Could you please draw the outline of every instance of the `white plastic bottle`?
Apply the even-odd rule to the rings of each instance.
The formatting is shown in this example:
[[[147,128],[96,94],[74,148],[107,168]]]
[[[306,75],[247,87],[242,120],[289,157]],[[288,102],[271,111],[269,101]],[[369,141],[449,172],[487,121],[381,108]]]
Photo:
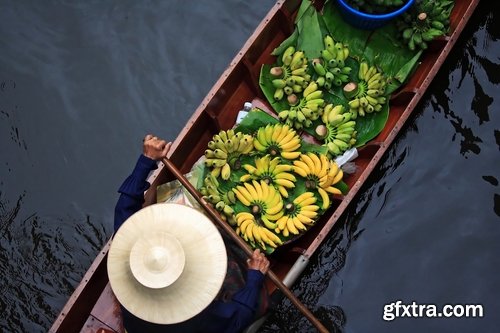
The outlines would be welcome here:
[[[239,111],[238,116],[237,114],[236,124],[239,124],[242,120],[249,112],[252,108],[253,106],[251,102],[245,102],[243,106],[243,109]]]

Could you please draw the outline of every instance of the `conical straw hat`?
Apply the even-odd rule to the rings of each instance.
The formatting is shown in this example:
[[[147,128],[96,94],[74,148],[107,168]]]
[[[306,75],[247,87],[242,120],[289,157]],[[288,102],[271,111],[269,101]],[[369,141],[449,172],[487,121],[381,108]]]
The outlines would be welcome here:
[[[183,205],[168,203],[162,203],[149,206],[140,210],[127,219],[114,236],[108,255],[107,267],[111,287],[118,300],[129,312],[146,321],[159,324],[172,324],[184,321],[198,314],[211,303],[221,288],[227,270],[227,258],[225,246],[218,230],[206,216],[194,209]]]

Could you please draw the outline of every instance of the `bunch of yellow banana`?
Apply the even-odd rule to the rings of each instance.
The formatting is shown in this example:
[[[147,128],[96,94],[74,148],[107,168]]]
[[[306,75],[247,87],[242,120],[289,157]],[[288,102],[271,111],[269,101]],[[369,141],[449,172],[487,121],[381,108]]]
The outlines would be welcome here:
[[[352,67],[345,66],[345,62],[349,55],[349,50],[347,46],[340,42],[336,42],[330,35],[326,35],[323,40],[324,44],[324,48],[321,52],[321,58],[317,58],[312,61],[312,65],[317,75],[316,82],[319,86],[329,90],[332,86],[332,84],[336,86],[340,86],[344,83],[349,81],[349,75],[352,71]]]
[[[339,155],[351,147],[356,143],[356,139],[357,131],[354,129],[356,124],[354,120],[351,120],[352,116],[351,112],[346,110],[343,105],[332,106],[334,104],[329,104],[325,106],[322,118],[324,125],[320,125],[316,128],[316,132],[324,141],[323,145],[327,147],[329,152],[333,156],[337,156]]]
[[[234,191],[228,191],[226,192],[222,191],[219,183],[215,176],[210,173],[208,173],[204,180],[204,185],[200,188],[200,192],[205,200],[213,205],[218,211],[222,213],[221,216],[222,219],[228,222],[232,225],[236,224],[234,213],[234,209],[230,206],[236,203],[236,197]]]
[[[301,98],[298,99],[296,103],[290,107],[290,109],[281,111],[278,115],[280,120],[286,124],[297,129],[307,128],[311,126],[313,121],[317,119],[321,116],[323,107],[325,105],[325,101],[323,98],[323,91],[321,90],[316,82],[312,81],[308,85],[304,90]]]
[[[252,180],[252,182],[246,182],[241,185],[238,185],[231,190],[235,193],[237,199],[244,205],[250,209],[252,214],[259,216],[266,227],[273,230],[276,226],[272,221],[275,221],[283,215],[283,201],[281,195],[273,186],[269,185],[264,181],[257,182],[256,180]]]
[[[275,230],[276,233],[282,233],[284,237],[288,237],[291,234],[298,235],[301,231],[305,231],[307,227],[313,225],[318,214],[319,207],[315,204],[317,200],[313,192],[308,191],[301,194],[292,201],[293,202],[285,204],[285,213],[277,222],[277,226]]]
[[[296,187],[294,183],[296,180],[295,176],[289,172],[293,169],[293,166],[286,164],[280,164],[282,158],[278,157],[271,158],[269,154],[268,154],[263,157],[255,159],[254,165],[244,163],[243,168],[247,170],[248,173],[239,178],[241,182],[246,182],[255,179],[264,181],[269,185],[275,186],[283,197],[288,197],[288,193],[287,188],[291,188]]]
[[[280,245],[282,245],[282,241],[277,235],[262,224],[255,215],[247,212],[241,212],[236,215],[235,219],[237,224],[236,233],[242,237],[246,241],[256,246],[260,246],[264,250],[266,250],[268,245],[272,248],[276,248]]]
[[[266,244],[274,248],[281,244],[281,240],[271,231],[277,228],[276,221],[283,216],[283,200],[279,192],[271,185],[268,185],[263,179],[259,182],[252,180],[252,182],[246,182],[233,188],[236,197],[248,210],[237,214],[235,218],[237,226],[236,232],[242,236],[245,240],[258,245],[265,250]]]
[[[360,65],[358,76],[360,81],[357,83],[351,82],[344,86],[344,94],[346,98],[350,100],[349,103],[350,110],[354,117],[355,120],[357,116],[365,116],[366,113],[379,112],[386,102],[386,97],[384,95],[387,82],[382,72],[374,66],[369,66],[364,60]]]
[[[306,179],[305,185],[308,190],[317,190],[321,197],[322,201],[322,209],[327,209],[330,205],[330,201],[329,194],[335,194],[340,195],[343,193],[337,188],[333,186],[343,178],[343,171],[338,167],[337,163],[327,158],[326,155],[322,154],[317,155],[316,153],[309,152],[307,153],[301,154],[299,159],[294,161],[294,172]]]
[[[226,131],[223,130],[214,136],[212,140],[208,142],[208,149],[205,150],[205,165],[211,169],[211,173],[216,177],[221,176],[223,180],[228,180],[231,174],[231,169],[239,169],[239,156],[244,155],[248,155],[253,149],[253,136],[237,132],[235,133],[233,129],[230,129]]]
[[[276,101],[280,101],[286,96],[299,93],[307,86],[311,79],[311,75],[307,73],[308,65],[308,61],[303,51],[297,50],[292,46],[288,46],[282,54],[281,57],[282,65],[273,67],[271,68],[270,73],[272,77],[272,84],[275,89],[274,98]]]
[[[301,154],[298,150],[301,145],[301,139],[294,129],[285,124],[278,123],[273,125],[269,124],[259,128],[253,141],[253,145],[258,152],[265,154],[269,154],[273,157],[279,155],[284,158],[290,160],[296,159]]]

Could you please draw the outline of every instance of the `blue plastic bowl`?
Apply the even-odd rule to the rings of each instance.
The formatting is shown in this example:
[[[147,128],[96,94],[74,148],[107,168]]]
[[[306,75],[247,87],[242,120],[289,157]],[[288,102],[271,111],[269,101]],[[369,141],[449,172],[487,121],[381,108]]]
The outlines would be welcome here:
[[[341,14],[346,21],[357,28],[370,30],[378,28],[384,25],[393,19],[400,15],[406,11],[411,7],[415,0],[408,0],[402,7],[395,11],[390,13],[384,14],[369,14],[361,12],[351,7],[343,0],[336,0]]]

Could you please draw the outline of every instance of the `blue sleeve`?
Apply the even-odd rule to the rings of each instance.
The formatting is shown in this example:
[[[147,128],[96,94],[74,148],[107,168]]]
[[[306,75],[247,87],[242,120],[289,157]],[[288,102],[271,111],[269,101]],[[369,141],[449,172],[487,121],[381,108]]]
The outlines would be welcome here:
[[[146,180],[150,172],[158,167],[157,162],[141,154],[132,173],[125,180],[118,190],[120,196],[115,207],[114,228],[115,233],[123,223],[129,217],[136,212],[141,209],[144,202],[144,192],[148,189],[150,185]]]
[[[249,269],[247,273],[247,278],[246,285],[234,295],[231,302],[224,304],[228,307],[232,307],[233,312],[229,325],[225,328],[224,333],[233,333],[240,332],[252,323],[256,312],[260,291],[264,280],[264,276],[260,271]]]

